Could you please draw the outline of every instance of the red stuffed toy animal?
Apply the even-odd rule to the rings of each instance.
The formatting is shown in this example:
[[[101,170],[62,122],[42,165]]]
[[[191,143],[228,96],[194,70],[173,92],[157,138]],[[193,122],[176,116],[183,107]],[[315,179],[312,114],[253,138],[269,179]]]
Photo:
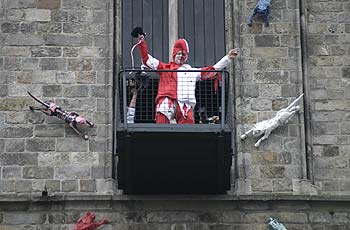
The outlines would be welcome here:
[[[89,211],[84,217],[79,218],[76,225],[73,230],[97,230],[98,227],[109,222],[108,221],[106,218],[103,219],[99,222],[95,223],[95,217],[96,217],[94,213]]]

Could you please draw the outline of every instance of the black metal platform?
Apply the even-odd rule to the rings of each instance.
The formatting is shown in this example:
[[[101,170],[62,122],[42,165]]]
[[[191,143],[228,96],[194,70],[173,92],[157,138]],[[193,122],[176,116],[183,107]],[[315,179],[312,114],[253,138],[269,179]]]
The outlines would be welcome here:
[[[118,164],[117,168],[118,188],[123,190],[125,194],[223,194],[230,189],[230,171],[232,159],[231,140],[231,132],[203,132],[203,129],[182,132],[178,130],[169,132],[151,131],[142,131],[129,129],[128,132],[124,131],[117,131],[117,138]]]

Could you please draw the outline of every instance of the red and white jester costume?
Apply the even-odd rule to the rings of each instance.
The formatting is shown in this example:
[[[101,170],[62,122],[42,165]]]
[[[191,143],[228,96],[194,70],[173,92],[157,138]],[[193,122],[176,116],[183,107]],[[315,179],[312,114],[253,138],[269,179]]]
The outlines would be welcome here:
[[[156,123],[161,124],[169,124],[171,119],[175,119],[178,124],[194,124],[194,117],[193,110],[196,103],[195,92],[196,82],[200,80],[209,80],[217,77],[215,72],[159,72],[160,77],[158,89],[158,93],[156,99]],[[139,35],[139,44],[138,46],[143,64],[149,68],[155,70],[221,70],[229,65],[231,60],[237,55],[237,50],[233,49],[217,63],[215,65],[201,68],[193,68],[189,65],[184,63],[187,59],[189,51],[188,42],[184,39],[180,39],[175,42],[172,54],[173,61],[168,63],[164,63],[149,55],[147,45],[143,35]]]

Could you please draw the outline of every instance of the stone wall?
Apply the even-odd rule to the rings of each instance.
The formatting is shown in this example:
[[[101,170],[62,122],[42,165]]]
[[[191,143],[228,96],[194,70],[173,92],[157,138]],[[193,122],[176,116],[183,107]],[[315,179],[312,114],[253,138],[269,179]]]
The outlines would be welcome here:
[[[298,1],[272,1],[271,5],[270,26],[266,27],[263,19],[256,16],[252,28],[247,25],[249,17],[257,1],[236,1],[233,14],[235,22],[235,46],[242,47],[241,58],[235,62],[236,84],[236,96],[237,132],[237,179],[236,183],[238,192],[243,193],[291,193],[295,192],[300,179],[305,179],[305,163],[304,118],[302,112],[296,115],[288,125],[284,125],[273,131],[269,138],[263,142],[259,148],[253,147],[258,138],[251,138],[241,141],[240,136],[257,122],[271,118],[281,109],[286,107],[297,97],[303,93],[303,80],[301,60],[300,25],[300,15]]]
[[[113,67],[116,74],[120,64],[121,29],[120,24],[120,1],[106,0],[0,0],[0,191],[1,195],[20,194],[38,195],[46,188],[51,196],[71,193],[100,195],[117,191],[112,177]],[[348,195],[350,190],[350,125],[350,3],[345,0],[305,0],[305,9],[300,10],[299,0],[272,0],[272,6],[270,26],[266,28],[261,19],[256,19],[252,28],[247,26],[248,19],[256,0],[239,1],[226,1],[226,16],[228,44],[233,43],[242,49],[234,64],[237,129],[235,145],[236,155],[232,170],[232,194],[291,194]],[[290,123],[275,130],[259,149],[254,147],[255,137],[242,141],[238,137],[256,122],[272,117],[278,110],[286,106],[303,92],[310,106],[302,110],[311,114],[310,120],[304,118],[303,112],[294,117]],[[38,104],[27,96],[27,90],[41,98],[54,101],[66,110],[74,110],[86,116],[97,125],[92,129],[86,129],[91,139],[85,141],[79,137],[63,122],[38,112],[31,112],[27,106]],[[302,215],[303,222],[296,227],[305,226],[312,229],[313,216],[305,211]],[[4,209],[0,213],[0,223],[10,225],[11,215]],[[126,196],[124,202],[113,201],[108,212],[125,202],[129,206],[134,205]],[[222,228],[229,228],[223,219],[213,219],[214,224],[223,224]],[[302,31],[301,16],[306,11],[306,29]],[[175,225],[176,221],[167,223],[170,229],[187,228]],[[263,228],[262,219],[257,226],[241,222],[244,226]],[[307,164],[307,151],[311,151],[312,167]],[[336,216],[348,222],[348,213],[342,213]],[[334,215],[322,214],[327,222],[333,220]],[[258,206],[253,206],[251,213],[260,213]],[[204,206],[214,210],[220,206],[220,202],[212,206]],[[50,221],[50,214],[43,214],[45,221]],[[32,200],[26,200],[26,205],[34,205]],[[190,228],[198,228],[203,225],[192,224]],[[311,136],[310,143],[306,143],[305,138]],[[89,208],[79,208],[80,214]],[[14,204],[20,206],[20,197]],[[114,5],[116,10],[115,21],[113,15]],[[41,217],[30,217],[42,221]],[[301,42],[303,35],[307,42]],[[176,209],[175,205],[168,210]],[[18,209],[23,212],[29,209]]]
[[[341,199],[336,195],[348,195],[350,190],[350,20],[350,3],[346,0],[305,0],[305,9],[299,10],[299,0],[272,0],[270,27],[265,27],[259,18],[251,28],[246,25],[256,0],[226,1],[227,42],[241,48],[241,52],[234,64],[237,129],[235,146],[236,154],[232,170],[232,185],[231,195],[224,196],[156,197],[108,196],[102,195],[117,192],[112,176],[113,68],[116,74],[121,62],[120,0],[0,0],[0,229],[70,229],[77,220],[89,210],[97,211],[97,218],[106,217],[112,222],[103,229],[191,229],[266,229],[267,218],[272,215],[282,221],[288,229],[349,229],[349,200],[345,196]],[[294,117],[292,122],[275,130],[259,149],[254,147],[255,137],[242,141],[238,137],[256,122],[270,117],[304,92],[310,106],[302,110],[311,113],[310,120],[304,118],[303,112]],[[27,90],[40,98],[53,100],[65,109],[74,110],[86,116],[97,125],[92,129],[86,129],[91,139],[85,141],[79,137],[63,122],[38,112],[31,112],[27,106],[37,104],[27,96]],[[300,17],[305,10],[307,26],[303,32]],[[311,151],[312,168],[308,167],[306,151]],[[40,197],[45,187],[48,191],[49,197]],[[311,136],[310,143],[305,142],[307,134]],[[115,21],[112,14],[114,5],[116,10]],[[280,194],[294,194],[285,198]],[[264,194],[260,198],[251,194]],[[299,194],[318,195],[304,197]],[[302,43],[302,34],[307,39]],[[244,198],[240,194],[250,194]],[[312,176],[307,175],[311,170]]]
[[[329,194],[350,194],[350,182],[349,178],[350,172],[349,164],[350,144],[350,1],[308,1],[308,38],[307,42],[309,55],[308,62],[309,68],[308,75],[310,83],[309,87],[311,98],[313,150],[315,169],[314,175],[316,184],[322,193]]]
[[[0,7],[0,154],[0,193],[31,193],[40,192],[45,188],[51,192],[64,192],[101,193],[112,192],[112,124],[112,69],[113,45],[112,41],[113,29],[113,1],[75,0],[0,0]],[[90,137],[87,142],[78,136],[63,122],[55,118],[47,116],[39,112],[30,112],[28,105],[39,105],[27,95],[27,90],[44,100],[53,100],[65,110],[75,111],[91,120],[97,125],[92,129],[86,129]]]
[[[247,0],[236,2],[233,13],[235,22],[235,44],[243,48],[242,59],[236,62],[236,102],[238,137],[256,122],[273,116],[276,111],[285,106],[303,92],[307,107],[304,107],[304,112],[295,117],[292,122],[274,131],[267,141],[258,149],[253,147],[255,139],[242,142],[237,138],[237,170],[236,191],[244,193],[311,193],[342,195],[349,194],[349,186],[350,118],[350,82],[349,78],[350,54],[349,20],[350,16],[350,3],[346,1],[319,1],[315,0],[297,1],[278,0],[271,2],[272,6],[270,27],[265,27],[261,18],[251,28],[247,26],[247,19],[256,1]],[[302,23],[305,16],[306,25]],[[305,114],[309,119],[304,121]],[[300,3],[304,3],[300,11]],[[309,166],[307,159],[311,159]],[[307,150],[311,155],[306,155]]]
[[[350,204],[349,200],[313,200],[308,197],[304,197],[300,200],[289,197],[285,197],[278,200],[269,196],[257,197],[252,196],[246,197],[228,197],[224,198],[202,197],[191,198],[179,197],[160,197],[156,198],[144,197],[128,197],[132,200],[114,198],[109,196],[85,197],[77,197],[55,198],[24,200],[15,202],[11,200],[0,201],[0,229],[13,230],[45,230],[72,229],[78,218],[84,216],[88,210],[96,212],[96,221],[106,217],[110,222],[100,228],[104,230],[127,230],[131,229],[148,230],[152,229],[161,230],[165,229],[172,230],[249,230],[268,230],[267,222],[270,216],[276,218],[289,230],[344,230],[349,229],[349,212]]]

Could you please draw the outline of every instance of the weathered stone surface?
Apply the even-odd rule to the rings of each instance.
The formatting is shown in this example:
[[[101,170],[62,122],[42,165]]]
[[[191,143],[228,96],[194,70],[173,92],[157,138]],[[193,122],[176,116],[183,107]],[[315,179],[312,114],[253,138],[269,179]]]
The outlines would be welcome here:
[[[22,10],[16,9],[8,9],[7,12],[7,19],[10,21],[20,21],[24,20],[24,12]]]
[[[38,48],[36,47],[31,49],[31,56],[34,57],[57,57],[61,56],[62,53],[61,48],[42,47]]]
[[[79,56],[79,52],[78,48],[69,47],[67,48],[63,48],[63,56],[66,57],[77,57]]]
[[[26,35],[18,34],[14,35],[10,34],[12,35],[8,35],[5,40],[5,44],[11,46],[39,46],[44,44],[44,40],[43,40],[42,36],[29,34],[24,34]]]
[[[36,58],[24,58],[26,59],[22,59],[22,70],[26,71],[31,70],[37,70],[39,69],[38,64],[39,60]]]
[[[55,167],[55,179],[75,179],[73,180],[80,179],[88,179],[90,176],[90,167],[86,165],[66,165],[64,166],[59,166]]]
[[[46,220],[46,214],[44,213],[12,213],[8,212],[10,213],[5,213],[3,216],[3,223],[6,224],[16,225],[25,224],[44,224]]]
[[[50,21],[51,19],[51,14],[50,10],[44,9],[26,9],[25,11],[24,9],[25,15],[24,20],[27,21]]]
[[[55,165],[55,166],[59,165],[63,165],[68,164],[70,163],[69,154],[70,153],[66,153],[48,152],[38,153],[38,164],[41,165]]]
[[[75,0],[69,1],[63,0],[62,3],[62,8],[65,9],[73,9],[82,8],[83,6],[81,1],[79,0]]]
[[[95,107],[95,99],[93,98],[80,98],[76,99],[67,99],[61,100],[63,99],[56,100],[57,104],[59,104],[59,105],[67,110],[84,111],[92,111]]]
[[[46,180],[45,182],[45,186],[49,193],[52,192],[52,193],[59,192],[61,190],[60,187],[60,180]]]
[[[17,58],[5,58],[4,61],[4,69],[6,70],[13,71],[17,71],[22,70],[21,61],[21,59]]]
[[[265,178],[281,178],[285,177],[285,167],[281,166],[261,166],[260,171],[262,177]]]
[[[112,90],[110,86],[104,86],[106,85],[98,86],[94,85],[96,86],[91,86],[91,96],[98,98],[103,98],[110,97],[112,94]]]
[[[18,125],[14,126],[7,126],[9,127],[4,126],[0,126],[0,138],[16,138],[31,137],[33,134],[33,128],[31,127],[22,127]]]
[[[12,166],[8,167],[3,167],[3,171],[2,176],[3,179],[12,180],[17,180],[21,179],[21,174],[22,168],[20,167],[15,166]]]
[[[94,180],[80,180],[80,191],[83,192],[95,192],[96,190],[96,181]]]
[[[54,34],[61,33],[62,31],[62,24],[60,23],[44,22],[39,22],[38,25],[38,31],[41,33],[50,33]]]
[[[69,72],[71,71],[67,72],[59,71],[57,72],[56,73],[56,79],[57,83],[63,84],[67,84],[72,83],[75,81],[75,76],[74,72]]]
[[[37,165],[37,154],[35,153],[1,153],[0,156],[0,165],[6,166],[17,165],[21,166],[28,165]]]
[[[315,110],[333,111],[336,110],[345,110],[349,108],[350,108],[350,101],[344,100],[333,100],[331,101],[319,102],[315,102]]]
[[[70,151],[77,152],[86,152],[88,149],[88,143],[80,138],[70,138],[69,141],[67,139],[63,139],[59,138],[61,139],[57,139],[57,147],[56,151],[61,152],[72,152]]]
[[[19,9],[26,8],[31,8],[35,7],[35,0],[10,0],[12,1],[7,1],[7,7],[10,8],[21,8]]]
[[[1,24],[1,31],[4,33],[17,33],[19,30],[19,23],[17,22],[5,22]]]
[[[107,147],[106,142],[106,140],[104,139],[92,139],[89,143],[89,150],[93,152],[105,152]]]
[[[26,179],[52,179],[53,177],[54,171],[53,167],[41,166],[26,166],[24,167],[23,168],[23,178]]]
[[[91,171],[91,175],[92,173],[91,177],[94,179],[101,179],[105,178],[105,176],[108,171],[105,166],[101,166],[97,165],[96,166],[92,166]]]
[[[256,98],[258,99],[253,99],[252,102],[251,107],[252,105],[252,110],[258,111],[262,111],[271,110],[272,106],[271,100],[267,99],[262,99]]]
[[[93,64],[91,59],[82,59],[78,58],[80,59],[68,59],[68,70],[75,71],[91,71],[93,68]]]
[[[81,33],[82,29],[82,25],[79,23],[64,23],[63,26],[63,33],[67,33],[74,34],[72,33],[76,34]]]
[[[33,152],[38,151],[54,151],[55,149],[55,145],[56,143],[54,139],[35,138],[34,138],[32,139],[26,139],[26,150],[29,151]]]
[[[59,85],[45,85],[47,86],[43,86],[43,97],[58,97],[62,96],[62,87]]]
[[[48,222],[51,224],[65,224],[65,214],[63,213],[51,213],[53,214],[48,214]]]
[[[39,9],[60,9],[61,0],[38,0],[38,1],[37,5]]]
[[[69,154],[71,155],[70,158],[71,158],[70,162],[74,164],[92,164],[97,165],[99,162],[99,156],[97,153],[93,153],[93,152],[90,148],[90,152],[86,153],[87,152],[79,152],[81,153],[76,152]]]
[[[62,191],[67,192],[78,192],[78,181],[76,180],[62,180]]]
[[[51,20],[55,22],[64,22],[68,21],[68,11],[56,10],[51,10]]]
[[[62,58],[45,58],[40,60],[40,68],[43,70],[65,70],[66,68],[66,60]]]
[[[0,181],[0,191],[4,193],[11,192],[15,192],[15,180],[5,180],[5,179]]]
[[[44,119],[44,114],[36,112],[37,113],[32,112],[30,114],[29,112],[28,118],[28,122],[32,124],[42,124],[44,122],[45,118]]]
[[[5,151],[8,152],[24,152],[25,142],[25,140],[23,139],[6,139],[5,144]]]
[[[31,34],[35,34],[37,30],[38,26],[36,22],[24,22],[20,24],[20,32],[22,33]]]
[[[6,85],[0,85],[0,97],[4,97],[8,95],[8,86]]]
[[[258,47],[279,47],[280,45],[280,41],[279,36],[269,35],[262,35],[260,36],[255,36],[255,45]]]
[[[28,180],[16,180],[15,183],[15,191],[13,192],[20,193],[31,193],[32,191],[32,181]]]
[[[332,122],[333,123],[319,122],[314,122],[312,123],[313,127],[313,131],[315,135],[321,135],[338,134],[339,132],[339,128],[337,124]]]
[[[36,125],[34,131],[35,138],[36,137],[63,137],[64,135],[64,125]]]
[[[350,78],[350,67],[344,67],[342,70],[342,77],[346,78]]]
[[[4,152],[5,146],[5,141],[7,140],[3,139],[0,139],[0,152]]]
[[[255,79],[257,83],[270,83],[275,84],[288,83],[288,72],[282,71],[278,71],[280,72],[266,72],[264,73],[260,72],[256,72],[254,78]]]
[[[75,98],[80,97],[87,97],[89,94],[89,90],[87,86],[85,85],[78,85],[74,86],[68,86],[64,87],[63,92],[64,95],[69,98],[71,97]]]
[[[92,71],[78,71],[80,72],[76,72],[76,81],[77,83],[86,84],[92,84],[96,83],[96,72]]]
[[[81,10],[75,11],[76,10],[71,10],[69,14],[69,21],[74,23],[79,22],[90,22],[90,24],[93,20],[93,16],[92,12],[88,10],[84,11],[79,11]]]
[[[292,164],[292,156],[290,152],[281,152],[283,153],[279,153],[278,156],[278,163],[281,164],[285,165]]]
[[[92,45],[92,41],[90,37],[89,36],[79,35],[59,35],[49,34],[44,37],[46,46],[47,45],[56,46],[88,46]]]
[[[286,99],[274,99],[276,100],[272,100],[272,108],[274,111],[278,111],[282,109],[287,107],[288,105],[288,100]]]
[[[252,191],[257,192],[272,192],[272,180],[264,179],[252,179]]]
[[[277,179],[273,180],[273,186],[272,184],[273,190],[273,192],[291,192],[293,189],[292,184],[292,180],[288,178],[284,179]]]

